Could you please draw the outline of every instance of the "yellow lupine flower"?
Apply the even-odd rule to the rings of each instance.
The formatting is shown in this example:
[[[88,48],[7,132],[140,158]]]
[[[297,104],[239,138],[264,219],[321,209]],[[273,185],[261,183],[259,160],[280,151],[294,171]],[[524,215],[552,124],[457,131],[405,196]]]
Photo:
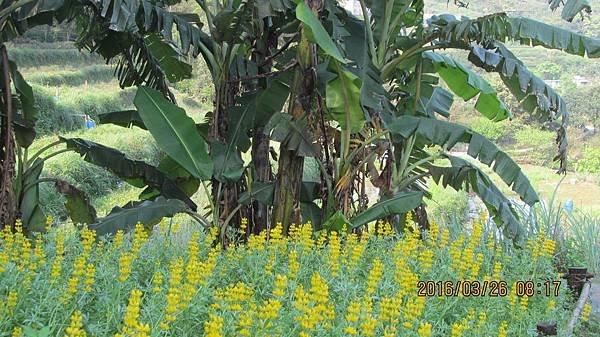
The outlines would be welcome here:
[[[374,316],[368,315],[362,319],[360,325],[360,330],[362,335],[371,337],[376,335],[375,334],[375,330],[378,324],[378,320],[373,317]]]
[[[258,312],[258,317],[261,319],[266,320],[270,319],[273,320],[277,318],[280,309],[281,309],[282,305],[280,301],[275,299],[270,299],[266,301],[265,301],[263,305],[259,307]]]
[[[70,325],[65,330],[65,337],[85,337],[88,335],[87,334],[83,328],[83,317],[81,313],[82,312],[77,311],[72,314],[72,315],[70,319]]]
[[[463,335],[463,331],[467,328],[461,323],[453,323],[451,327],[451,337],[459,337]]]
[[[128,279],[131,274],[132,270],[132,265],[134,257],[134,254],[129,252],[122,252],[120,253],[119,262],[119,274],[118,279],[120,282],[124,282]]]
[[[583,308],[582,312],[581,313],[581,320],[585,322],[589,320],[589,317],[592,310],[591,304],[590,303],[586,303]]]
[[[86,273],[84,283],[84,291],[86,292],[90,292],[92,291],[92,287],[94,284],[95,271],[95,267],[92,263],[88,263],[86,270]]]
[[[290,279],[295,279],[300,269],[300,264],[298,260],[298,255],[297,250],[293,249],[289,252],[288,259],[288,263],[289,275]]]
[[[273,291],[273,295],[277,297],[282,297],[285,295],[285,291],[287,284],[287,276],[278,274],[276,275],[275,284],[274,282],[275,287]]]
[[[131,250],[133,254],[137,254],[141,248],[142,245],[147,241],[148,237],[148,233],[144,227],[141,223],[137,223],[135,227],[134,234],[132,249]]]
[[[153,288],[153,292],[158,293],[160,293],[162,290],[161,285],[162,287],[163,281],[163,275],[160,271],[156,271],[153,278],[152,279]]]
[[[16,291],[9,291],[6,301],[6,306],[10,313],[16,306],[18,302],[18,296]]]
[[[339,235],[336,231],[332,231],[329,235],[328,249],[328,253],[327,260],[329,266],[333,277],[337,276],[340,269],[341,242]]]
[[[238,324],[239,330],[239,335],[247,337],[251,336],[251,330],[254,324],[253,315],[254,317],[254,310],[248,310],[244,312],[240,315],[240,316]]]
[[[506,321],[502,321],[499,327],[498,332],[498,337],[507,337],[507,332],[508,322]]]
[[[556,305],[556,301],[552,299],[548,301],[547,305],[546,310],[549,312],[555,309]]]
[[[140,336],[140,334],[145,334],[149,333],[149,328],[139,323],[140,311],[142,295],[142,292],[136,289],[133,289],[129,297],[128,304],[124,317],[124,324],[122,328],[123,334],[131,336]]]
[[[420,252],[418,260],[419,260],[420,265],[423,272],[428,272],[431,268],[433,264],[433,262],[434,252],[430,249],[424,249],[424,250]]]
[[[248,219],[246,217],[242,217],[240,221],[240,228],[242,232],[242,234],[246,234],[247,227],[248,223]]]
[[[9,255],[2,251],[0,251],[0,273],[1,273],[7,270],[6,269],[5,266],[8,264],[9,260]]]
[[[430,323],[424,322],[425,323],[421,323],[419,328],[418,331],[417,331],[420,337],[427,337],[431,336],[432,332],[432,326]]]
[[[122,230],[118,230],[115,235],[113,242],[113,247],[116,249],[120,249],[123,243],[124,235],[124,231]]]
[[[375,258],[373,262],[373,266],[369,273],[367,286],[366,293],[369,295],[374,293],[383,274],[383,265],[380,259],[379,258]]]
[[[23,329],[20,327],[18,326],[14,328],[11,334],[11,337],[23,337]]]
[[[46,232],[50,232],[52,227],[53,219],[54,218],[50,215],[47,215],[45,223],[45,230]]]
[[[222,331],[224,323],[224,319],[214,314],[211,314],[209,320],[204,323],[204,336],[209,337],[222,337]]]
[[[440,241],[439,246],[441,247],[445,247],[448,245],[449,239],[449,231],[448,229],[444,229],[442,232]]]

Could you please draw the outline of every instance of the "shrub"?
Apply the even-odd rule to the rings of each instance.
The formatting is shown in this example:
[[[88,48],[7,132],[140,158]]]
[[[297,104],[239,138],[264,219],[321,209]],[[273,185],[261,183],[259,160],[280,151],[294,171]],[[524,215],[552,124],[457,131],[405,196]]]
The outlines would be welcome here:
[[[477,117],[472,119],[468,126],[477,132],[489,139],[496,142],[500,141],[507,133],[510,129],[510,125],[504,121],[502,122],[495,122],[483,117]]]
[[[589,173],[600,173],[600,148],[594,148],[586,147],[583,151],[581,159],[577,162],[576,167],[577,171]]]

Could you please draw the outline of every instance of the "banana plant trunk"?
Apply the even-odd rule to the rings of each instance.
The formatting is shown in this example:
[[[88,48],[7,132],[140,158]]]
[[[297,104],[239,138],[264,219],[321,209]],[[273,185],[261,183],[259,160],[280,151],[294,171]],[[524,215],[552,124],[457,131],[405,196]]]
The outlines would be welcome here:
[[[300,191],[303,175],[304,158],[292,150],[288,149],[282,144],[279,157],[274,203],[273,219],[276,224],[281,224],[285,235],[287,235],[290,224],[301,222],[300,201]],[[290,101],[288,111],[295,121],[310,116],[312,109],[316,80],[313,68],[316,64],[316,46],[309,42],[307,29],[303,27],[297,53],[298,66],[296,68],[292,84]],[[304,0],[318,18],[322,5],[321,0]]]
[[[216,90],[214,112],[211,127],[211,139],[218,141],[225,142],[228,128],[228,120],[227,111],[232,106],[236,92],[235,88],[231,85],[230,78],[226,71],[225,74],[215,86]],[[213,177],[212,182],[212,192],[213,204],[216,208],[219,227],[224,226],[226,221],[236,209],[238,204],[238,183],[222,182]],[[235,214],[229,219],[229,224],[240,224],[239,214]],[[226,236],[222,235],[221,239],[224,246],[228,244],[225,240]],[[221,233],[223,234],[225,229],[223,227]]]
[[[270,152],[270,137],[264,133],[264,127],[257,125],[252,138],[252,148],[251,153],[252,157],[253,177],[255,181],[264,183],[273,181],[273,172],[269,158]],[[269,73],[272,69],[272,62],[267,61],[271,55],[271,49],[277,47],[278,41],[278,36],[270,26],[270,19],[266,18],[263,21],[263,32],[257,40],[253,59],[258,66],[259,75]],[[269,227],[269,206],[254,200],[251,210],[251,231],[256,234]],[[267,86],[267,78],[259,80],[258,86],[264,88]]]
[[[15,155],[14,151],[15,147],[12,127],[13,121],[13,112],[9,65],[6,47],[3,43],[0,47],[0,59],[2,70],[2,82],[0,86],[2,90],[2,109],[3,115],[0,127],[0,139],[1,137],[0,155],[0,229],[7,225],[12,226],[15,222],[18,215],[17,204],[14,193],[13,186],[13,180],[15,169]]]

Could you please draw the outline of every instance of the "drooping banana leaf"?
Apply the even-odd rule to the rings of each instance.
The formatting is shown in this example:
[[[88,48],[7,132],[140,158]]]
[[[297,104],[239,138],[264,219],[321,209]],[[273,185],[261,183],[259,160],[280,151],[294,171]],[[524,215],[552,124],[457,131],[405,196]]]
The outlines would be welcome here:
[[[43,169],[43,164],[39,158],[34,161],[30,167],[30,169],[25,172],[22,189],[22,198],[20,204],[21,219],[24,228],[27,233],[36,232],[45,232],[45,216],[41,207],[39,191],[39,185],[38,181]]]
[[[467,153],[484,164],[491,167],[513,191],[517,193],[526,204],[532,205],[538,202],[539,198],[533,187],[519,166],[504,152],[499,149],[494,143],[483,136],[461,125],[449,122],[428,118],[408,116],[402,116],[389,126],[390,131],[393,136],[404,140],[413,135],[417,135],[422,143],[430,145],[434,144],[442,147],[446,150],[450,150],[458,143],[468,144]]]
[[[328,231],[335,231],[340,232],[343,230],[344,226],[348,227],[350,223],[350,221],[344,216],[343,212],[339,211],[335,213],[328,219],[323,223],[323,229],[327,230]]]
[[[276,113],[271,118],[265,127],[265,133],[270,135],[271,139],[279,142],[288,149],[295,151],[300,155],[306,157],[316,157],[318,152],[318,146],[308,130],[308,127],[306,119],[298,120],[293,120],[292,115],[281,113]]]
[[[235,147],[229,147],[228,144],[218,141],[213,141],[211,144],[211,157],[214,164],[214,177],[221,182],[235,182],[239,180],[244,171],[244,162],[239,151],[236,150]]]
[[[32,144],[36,136],[35,125],[38,113],[35,104],[32,87],[28,84],[19,71],[16,64],[12,61],[9,61],[9,69],[11,81],[14,85],[15,91],[15,96],[13,96],[13,125],[16,139],[20,146],[26,148]],[[4,76],[1,73],[0,78]]]
[[[243,42],[245,32],[251,29],[251,24],[254,3],[251,1],[242,1],[235,3],[229,8],[225,8],[219,11],[213,20],[215,28],[211,33],[212,37],[220,43],[228,43],[232,45],[234,44]]]
[[[381,201],[370,207],[365,211],[354,217],[351,221],[351,228],[357,228],[367,224],[378,219],[382,219],[389,216],[398,214],[407,213],[420,205],[423,197],[423,192],[407,192],[405,193],[400,193],[386,200]]]
[[[114,234],[119,230],[128,231],[133,229],[137,223],[141,223],[147,227],[159,222],[163,217],[171,217],[178,213],[184,212],[189,208],[182,201],[174,199],[166,199],[161,196],[152,201],[149,200],[137,202],[131,202],[123,207],[116,207],[105,217],[99,219],[88,227],[92,230],[95,230],[98,236],[103,236],[109,234]]]
[[[194,121],[186,115],[185,111],[164,98],[160,92],[147,87],[139,87],[134,100],[135,105],[145,125],[153,136],[160,148],[195,177],[204,180],[210,179],[213,172],[213,163],[209,155],[206,142],[199,136]]]
[[[170,44],[162,40],[155,34],[151,34],[144,37],[146,44],[151,55],[155,58],[166,77],[169,82],[173,83],[181,81],[181,80],[191,78],[192,72],[192,66],[178,59],[181,57]]]
[[[201,181],[193,176],[176,162],[168,156],[165,156],[160,162],[157,168],[174,182],[187,196],[192,197],[197,192],[199,187],[200,187]],[[142,200],[149,200],[153,199],[161,194],[158,189],[151,187],[147,187],[141,194],[139,198]]]
[[[546,48],[557,49],[572,54],[582,56],[587,56],[591,58],[596,58],[600,57],[600,39],[587,37],[581,34],[541,22],[535,20],[519,17],[508,17],[511,28],[512,39],[527,45],[542,46]]]
[[[310,221],[314,229],[323,228],[322,223],[322,211],[320,207],[316,203],[312,202],[301,202],[300,205],[301,214],[303,223]]]
[[[168,198],[182,200],[193,210],[197,209],[195,203],[165,174],[156,168],[142,161],[128,159],[125,154],[117,150],[86,140],[78,138],[61,138],[60,139],[65,142],[68,148],[74,150],[82,156],[84,160],[105,169],[135,186],[140,187],[148,186],[159,190],[161,194]]]
[[[250,185],[248,190],[243,193],[240,197],[238,201],[241,204],[249,204],[252,200],[256,200],[263,204],[268,205],[272,205],[274,196],[275,186],[273,182],[263,182],[255,181]]]
[[[474,108],[490,120],[499,121],[503,120],[512,116],[512,114],[502,101],[498,97],[496,90],[483,78],[448,56],[431,52],[425,52],[422,57],[430,60],[433,64],[436,71],[452,91],[457,95],[467,101],[477,96],[477,101]]]
[[[487,71],[491,71],[499,73],[503,81],[525,110],[537,115],[543,121],[560,121],[557,140],[558,148],[558,153],[555,159],[560,161],[560,166],[559,173],[566,172],[568,139],[567,138],[566,127],[568,123],[569,114],[565,102],[554,90],[542,80],[529,71],[525,65],[519,60],[502,44],[498,44],[494,50],[487,50],[478,46],[472,46],[469,60],[475,65],[481,67]]]
[[[95,222],[97,218],[96,210],[92,205],[84,192],[71,184],[63,180],[57,180],[55,183],[56,190],[66,198],[65,208],[74,224],[91,224]]]
[[[420,97],[419,102],[417,106],[417,111],[427,116],[434,118],[436,113],[441,115],[447,118],[450,116],[450,110],[453,104],[454,100],[454,96],[448,91],[441,87],[434,87],[432,94],[429,98],[422,96]]]
[[[561,17],[565,20],[570,22],[579,14],[583,12],[589,13],[593,12],[587,0],[565,0],[567,1],[559,0],[546,0],[550,5],[550,7],[553,11],[557,9],[560,5],[564,5],[561,13]]]
[[[489,212],[504,231],[505,235],[517,242],[520,242],[524,236],[524,229],[519,220],[518,216],[511,203],[483,171],[466,161],[457,157],[451,156],[447,156],[451,163],[451,167],[443,167],[431,166],[429,169],[430,174],[436,183],[440,183],[445,187],[450,186],[457,190],[459,190],[466,186],[475,192],[485,204]]]
[[[362,130],[366,121],[365,116],[360,103],[361,89],[362,84],[360,80],[357,76],[346,70],[339,64],[334,61],[332,63],[337,74],[336,78],[328,82],[326,88],[326,97],[327,111],[331,118],[339,123],[342,130],[350,130],[351,133],[356,133]]]
[[[344,18],[343,24],[345,29],[350,33],[342,38],[343,47],[347,58],[353,62],[346,67],[362,80],[361,94],[360,101],[365,110],[379,116],[385,123],[392,119],[393,109],[390,103],[388,91],[384,88],[379,70],[374,66],[369,50],[366,29],[364,21],[358,19],[353,16],[349,15]]]
[[[121,111],[116,111],[107,113],[99,114],[98,116],[100,124],[112,124],[128,128],[135,126],[140,127],[138,128],[146,129],[145,125],[137,110],[125,110]]]
[[[465,47],[472,43],[483,44],[495,41],[500,42],[511,41],[530,46],[542,46],[549,49],[556,49],[570,54],[595,58],[600,57],[600,39],[587,37],[579,33],[524,17],[510,17],[504,13],[497,13],[473,19],[466,18],[458,19],[451,15],[434,16],[429,21],[430,27],[433,31],[433,36],[437,36],[441,41],[450,47],[461,46]]]

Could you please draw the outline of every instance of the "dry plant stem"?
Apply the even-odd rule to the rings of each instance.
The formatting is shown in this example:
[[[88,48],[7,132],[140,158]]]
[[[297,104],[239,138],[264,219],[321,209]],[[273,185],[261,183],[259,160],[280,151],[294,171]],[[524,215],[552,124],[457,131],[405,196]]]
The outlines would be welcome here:
[[[576,306],[573,312],[572,317],[568,325],[565,333],[565,337],[572,337],[575,326],[580,316],[584,306],[589,296],[591,288],[591,282],[587,282],[583,287],[582,291]]]

